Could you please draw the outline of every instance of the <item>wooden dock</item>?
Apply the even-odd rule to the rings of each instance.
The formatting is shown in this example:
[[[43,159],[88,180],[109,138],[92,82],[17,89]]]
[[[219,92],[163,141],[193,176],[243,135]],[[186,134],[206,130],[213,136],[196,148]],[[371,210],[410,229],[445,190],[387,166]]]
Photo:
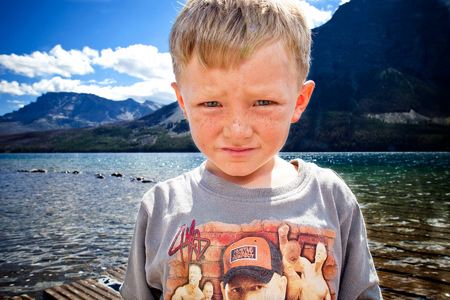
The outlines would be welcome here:
[[[47,299],[64,300],[68,299],[79,300],[117,300],[122,299],[118,291],[120,285],[123,281],[125,275],[126,267],[124,266],[109,269],[98,278],[81,280],[71,283],[46,289],[43,293],[43,298]]]

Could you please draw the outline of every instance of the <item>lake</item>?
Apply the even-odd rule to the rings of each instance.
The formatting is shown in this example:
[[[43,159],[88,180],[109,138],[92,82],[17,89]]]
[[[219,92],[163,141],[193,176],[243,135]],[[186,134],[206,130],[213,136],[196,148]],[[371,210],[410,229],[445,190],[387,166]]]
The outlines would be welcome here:
[[[156,182],[178,175],[199,165],[205,159],[200,153],[77,153],[59,154],[0,154],[0,295],[11,295],[21,293],[37,296],[36,291],[78,279],[95,276],[107,268],[126,263],[138,207],[142,196],[153,184],[135,180],[140,177]],[[299,158],[336,170],[346,181],[358,198],[366,220],[371,249],[386,298],[419,299],[450,299],[450,153],[282,153],[284,159]],[[47,173],[18,172],[35,168],[47,169]],[[104,179],[95,178],[97,173],[104,173]],[[122,173],[122,177],[109,176],[115,172]]]

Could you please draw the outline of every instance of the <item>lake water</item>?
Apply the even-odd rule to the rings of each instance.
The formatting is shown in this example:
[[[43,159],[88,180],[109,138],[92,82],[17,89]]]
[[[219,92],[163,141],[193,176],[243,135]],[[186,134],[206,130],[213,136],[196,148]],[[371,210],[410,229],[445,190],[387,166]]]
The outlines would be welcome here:
[[[132,179],[140,176],[157,182],[178,175],[199,165],[205,158],[199,153],[73,153],[69,154],[0,154],[0,295],[23,293],[39,295],[33,292],[77,279],[98,275],[104,269],[126,263],[136,215],[141,197],[153,185]],[[395,288],[387,281],[395,281],[397,285],[403,282],[404,296],[418,296],[431,299],[450,296],[450,153],[283,153],[282,157],[289,159],[298,157],[325,167],[331,167],[343,177],[357,196],[366,220],[371,248],[385,291],[394,293]],[[34,168],[48,169],[47,173],[17,172]],[[120,178],[110,176],[114,172],[121,172],[124,176]],[[95,173],[104,173],[105,179],[97,179]],[[72,174],[76,170],[81,174]]]

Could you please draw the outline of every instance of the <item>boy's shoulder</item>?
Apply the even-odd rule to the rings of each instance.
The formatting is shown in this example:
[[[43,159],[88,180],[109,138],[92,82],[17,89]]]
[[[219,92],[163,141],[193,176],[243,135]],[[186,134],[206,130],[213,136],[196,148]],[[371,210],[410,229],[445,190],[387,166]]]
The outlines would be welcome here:
[[[330,168],[326,167],[322,167],[313,162],[307,162],[300,159],[297,159],[290,162],[298,167],[299,173],[306,172],[310,178],[312,178],[317,181],[320,185],[324,187],[335,188],[348,188],[348,187],[343,178],[334,170]]]
[[[310,177],[309,184],[317,185],[319,189],[323,192],[328,192],[332,196],[333,200],[337,205],[352,206],[357,206],[358,204],[355,196],[343,178],[334,170],[330,168],[320,166],[312,162],[305,162],[299,159],[299,172],[302,172],[302,166]],[[309,191],[313,193],[313,188]]]
[[[192,194],[192,185],[200,179],[202,166],[200,166],[193,169],[175,177],[162,181],[157,183],[147,191],[144,195],[142,199],[141,204],[148,209],[152,209],[156,206],[172,206],[177,205],[172,201],[177,201],[177,199],[182,199],[186,200],[190,198],[190,194]]]

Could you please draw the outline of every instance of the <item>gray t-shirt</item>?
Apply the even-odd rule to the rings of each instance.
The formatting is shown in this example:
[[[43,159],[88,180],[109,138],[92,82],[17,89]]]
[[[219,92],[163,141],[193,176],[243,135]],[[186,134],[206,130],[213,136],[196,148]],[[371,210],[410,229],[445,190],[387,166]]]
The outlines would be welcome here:
[[[368,247],[364,220],[354,195],[342,179],[332,171],[301,160],[291,161],[298,166],[298,178],[277,188],[247,189],[224,180],[205,170],[205,163],[193,170],[177,177],[157,184],[144,195],[138,215],[124,283],[121,289],[122,296],[126,299],[209,299],[226,299],[237,299],[247,293],[261,299],[381,299],[378,279]],[[258,296],[263,290],[271,288],[272,296]],[[281,296],[275,295],[275,289]]]

